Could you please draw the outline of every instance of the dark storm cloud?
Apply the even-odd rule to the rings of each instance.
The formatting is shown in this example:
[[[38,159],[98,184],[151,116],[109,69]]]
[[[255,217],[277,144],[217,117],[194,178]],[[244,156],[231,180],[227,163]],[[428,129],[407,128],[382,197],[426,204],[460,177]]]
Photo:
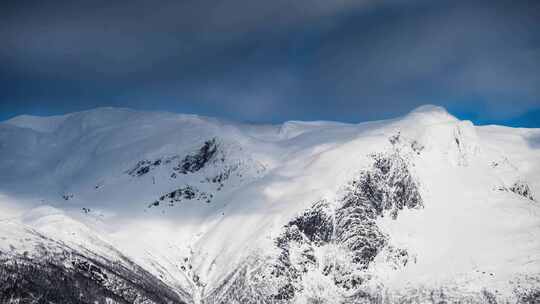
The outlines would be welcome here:
[[[375,27],[366,24],[367,30],[361,31],[353,30],[341,37],[337,34],[331,37],[340,37],[341,41],[331,41],[320,57],[325,59],[321,69],[313,72],[329,76],[322,82],[340,79],[339,89],[347,99],[359,96],[378,104],[382,101],[392,107],[401,104],[424,102],[442,103],[452,107],[470,107],[472,101],[477,107],[486,106],[486,115],[513,115],[540,105],[540,62],[538,4],[511,2],[501,3],[491,2],[491,5],[470,4],[424,7],[415,7],[384,15],[386,21]],[[354,28],[355,20],[348,28]]]
[[[276,121],[291,119],[330,119],[356,121],[394,116],[423,103],[441,104],[456,112],[467,113],[484,121],[517,117],[540,107],[540,2],[536,1],[417,1],[282,0],[270,1],[239,0],[159,1],[17,1],[0,9],[0,113],[26,112],[45,108],[51,111],[70,111],[102,105],[113,105],[199,113],[245,120]]]

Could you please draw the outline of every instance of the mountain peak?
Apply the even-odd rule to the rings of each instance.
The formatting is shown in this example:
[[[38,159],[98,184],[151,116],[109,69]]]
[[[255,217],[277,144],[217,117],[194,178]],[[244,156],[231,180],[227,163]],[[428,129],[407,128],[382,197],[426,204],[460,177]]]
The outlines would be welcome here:
[[[418,107],[407,114],[406,117],[407,118],[416,120],[420,122],[431,123],[436,123],[455,122],[459,120],[456,117],[450,114],[444,107],[433,105],[428,104],[424,105]]]
[[[426,104],[418,107],[411,111],[410,113],[438,113],[450,115],[446,109],[444,107],[430,104]]]

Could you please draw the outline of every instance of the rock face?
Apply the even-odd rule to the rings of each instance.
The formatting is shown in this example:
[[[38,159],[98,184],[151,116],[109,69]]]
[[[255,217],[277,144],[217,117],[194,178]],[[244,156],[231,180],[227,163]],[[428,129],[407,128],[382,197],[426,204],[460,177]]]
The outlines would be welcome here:
[[[532,191],[528,185],[528,184],[522,181],[516,181],[508,190],[521,196],[530,200],[535,201]]]
[[[175,160],[179,158],[176,154],[175,156],[163,158],[158,158],[154,160],[142,160],[137,163],[134,167],[126,172],[128,175],[135,177],[139,177],[143,176],[147,174],[151,171],[163,165],[166,165],[171,163]]]
[[[211,161],[216,157],[218,151],[218,147],[215,137],[210,140],[206,141],[196,154],[187,155],[181,162],[178,167],[173,168],[177,171],[182,174],[194,173],[202,169],[205,165]],[[223,162],[226,160],[222,156],[221,161]]]
[[[251,178],[264,172],[265,167],[250,159],[239,159],[233,155],[236,151],[226,151],[224,144],[215,137],[207,140],[197,149],[184,156],[178,154],[166,157],[161,157],[150,160],[146,159],[140,161],[125,173],[136,178],[142,178],[152,174],[152,183],[156,184],[155,174],[165,173],[173,183],[178,184],[186,179],[190,180],[184,185],[162,195],[148,206],[149,208],[161,206],[165,202],[170,208],[183,201],[201,201],[207,203],[211,203],[215,195],[224,188],[231,178],[236,179],[235,183],[243,183],[243,178]],[[200,188],[200,184],[207,184],[208,186]],[[199,186],[194,184],[194,178]]]
[[[316,202],[308,209],[285,225],[281,234],[274,241],[279,253],[276,258],[266,257],[252,271],[248,263],[247,270],[238,270],[238,275],[231,286],[224,286],[225,292],[219,292],[220,297],[209,299],[208,303],[218,303],[226,298],[229,303],[257,303],[263,301],[270,303],[293,303],[303,298],[312,301],[332,302],[340,294],[348,293],[355,294],[362,291],[362,287],[369,279],[369,274],[365,271],[377,256],[385,249],[388,261],[397,267],[404,267],[411,259],[407,250],[392,246],[390,237],[379,229],[376,219],[385,215],[397,219],[400,210],[407,208],[420,209],[423,205],[418,184],[408,168],[407,161],[396,151],[389,153],[380,153],[372,155],[372,167],[360,172],[356,178],[345,186],[343,197],[333,202],[324,200]],[[343,291],[322,295],[312,294],[313,285],[309,281],[312,276],[321,277],[334,289]],[[245,286],[259,286],[253,294],[246,290]],[[252,276],[248,277],[242,271],[250,272]]]
[[[173,206],[177,203],[181,202],[185,200],[193,200],[202,201],[207,203],[211,203],[212,196],[214,195],[199,191],[197,188],[188,185],[178,189],[162,196],[159,199],[148,206],[150,208],[159,206],[163,202],[167,202],[169,206]]]
[[[514,182],[510,187],[502,186],[498,187],[498,190],[501,191],[510,192],[522,197],[531,201],[535,201],[535,197],[533,195],[532,191],[526,182],[517,180],[519,181]]]

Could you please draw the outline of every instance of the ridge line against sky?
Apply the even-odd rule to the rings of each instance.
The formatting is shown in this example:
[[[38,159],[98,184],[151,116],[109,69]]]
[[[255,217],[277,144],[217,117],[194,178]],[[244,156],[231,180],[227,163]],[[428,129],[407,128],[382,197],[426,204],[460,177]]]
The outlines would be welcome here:
[[[272,124],[279,124],[291,121],[327,121],[347,123],[360,123],[376,121],[380,121],[388,119],[393,119],[402,117],[424,106],[436,106],[431,104],[425,104],[405,112],[396,116],[386,116],[371,120],[344,121],[323,119],[303,120],[294,118],[282,121],[257,121],[241,120],[198,113],[173,112],[165,110],[145,110],[126,107],[105,106],[101,106],[93,108],[83,109],[69,112],[47,113],[49,114],[38,113],[40,114],[25,113],[8,116],[4,119],[0,114],[0,123],[4,122],[17,117],[27,115],[41,117],[48,117],[59,116],[107,108],[113,109],[126,110],[154,113],[169,113],[183,115],[198,115],[203,117],[220,119],[234,123]],[[477,119],[472,115],[466,113],[456,114],[443,107],[449,114],[461,120],[470,120],[476,125],[499,125],[511,127],[534,128],[538,128],[537,123],[538,122],[537,118],[540,117],[540,111],[532,111],[532,112],[517,118],[503,122],[497,121],[489,121]]]
[[[209,0],[106,1],[62,0],[52,1],[22,0],[0,2],[0,121],[22,114],[43,115],[60,114],[103,106],[125,107],[143,110],[191,113],[245,122],[278,123],[290,120],[327,120],[348,122],[371,121],[400,116],[422,104],[441,105],[458,118],[471,120],[476,124],[498,124],[519,127],[540,127],[540,25],[540,1],[518,0],[456,0],[452,1],[402,0],[295,0],[232,0],[217,2]]]

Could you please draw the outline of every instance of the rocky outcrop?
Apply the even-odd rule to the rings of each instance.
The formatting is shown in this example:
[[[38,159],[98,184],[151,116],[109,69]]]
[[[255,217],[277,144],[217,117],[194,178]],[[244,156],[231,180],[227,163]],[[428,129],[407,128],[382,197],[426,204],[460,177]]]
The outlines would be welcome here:
[[[187,200],[193,200],[202,201],[208,203],[210,203],[214,195],[199,190],[199,189],[193,186],[187,185],[162,196],[159,199],[152,203],[148,206],[149,208],[159,206],[162,202],[166,202],[169,206],[173,206],[177,203]]]
[[[184,174],[193,173],[198,171],[205,167],[209,162],[214,161],[218,153],[218,144],[216,138],[211,139],[206,141],[200,149],[196,152],[192,154],[187,155],[179,164],[174,170],[179,173]],[[218,159],[223,162],[226,161],[224,157]]]
[[[535,198],[529,186],[526,182],[519,180],[514,183],[509,187],[502,186],[498,188],[501,191],[511,192],[516,194],[524,198],[528,199],[535,202]]]
[[[147,206],[154,207],[160,206],[162,202],[168,202],[169,207],[186,200],[197,200],[210,203],[218,191],[222,190],[228,184],[240,184],[261,174],[266,169],[263,165],[244,154],[241,147],[233,143],[226,144],[214,138],[205,141],[200,148],[183,157],[176,155],[148,160],[141,160],[133,167],[124,173],[134,177],[143,177],[155,170],[164,170],[171,180],[187,184],[173,191],[166,193]],[[200,187],[193,186],[193,178],[198,179],[200,184],[208,184]],[[156,178],[152,175],[152,184],[157,183]]]
[[[291,303],[298,297],[326,303],[332,298],[337,302],[337,298],[348,293],[359,293],[364,283],[370,279],[370,275],[366,271],[375,258],[384,251],[385,256],[390,264],[401,267],[414,260],[406,249],[398,248],[391,245],[391,240],[377,225],[377,218],[387,216],[397,219],[400,210],[407,208],[422,208],[423,204],[418,185],[411,173],[406,159],[401,156],[398,150],[392,152],[371,155],[372,163],[370,168],[361,171],[345,188],[345,194],[336,201],[320,200],[291,220],[284,226],[281,234],[274,241],[279,253],[275,258],[259,258],[259,262],[252,262],[255,266],[245,265],[234,273],[227,284],[209,296],[208,303],[221,303],[226,298],[229,303],[255,303],[265,297],[268,303]],[[319,282],[326,282],[324,296],[315,295],[320,288],[312,286],[309,277],[317,277]],[[257,293],[250,295],[245,286],[257,286]]]
[[[522,181],[516,181],[508,190],[521,196],[530,200],[534,201],[535,199],[531,190],[528,184]]]

